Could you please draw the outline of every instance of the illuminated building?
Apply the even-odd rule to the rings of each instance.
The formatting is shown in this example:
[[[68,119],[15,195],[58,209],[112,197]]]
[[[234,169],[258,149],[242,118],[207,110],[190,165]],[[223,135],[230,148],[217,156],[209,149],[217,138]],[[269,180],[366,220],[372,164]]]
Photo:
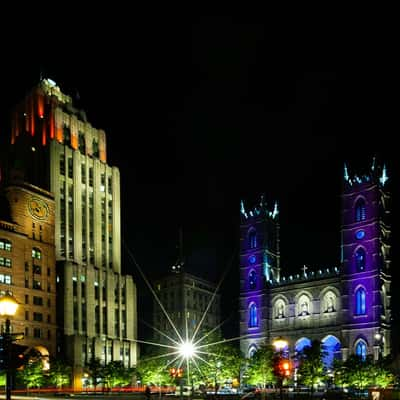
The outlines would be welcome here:
[[[35,349],[41,354],[44,366],[48,366],[49,356],[56,356],[56,339],[57,335],[56,314],[56,280],[54,234],[54,198],[50,193],[31,185],[25,184],[8,186],[1,194],[0,211],[0,290],[2,295],[10,291],[19,304],[16,315],[12,319],[12,333],[23,333],[23,339],[16,342],[20,345],[27,346],[26,352]]]
[[[343,183],[341,218],[341,259],[337,266],[312,271],[304,267],[300,273],[286,276],[280,262],[279,235],[279,214],[277,206],[269,211],[263,199],[253,210],[246,210],[242,203],[241,212],[240,295],[240,334],[252,336],[241,341],[241,350],[250,357],[265,339],[271,343],[276,337],[284,337],[288,342],[288,351],[294,356],[314,339],[320,340],[328,353],[325,358],[325,363],[330,366],[334,357],[345,359],[352,353],[364,357],[371,354],[375,360],[391,353],[391,315],[390,292],[391,281],[390,264],[390,196],[387,190],[388,177],[385,166],[376,166],[374,160],[368,175],[350,175],[346,166]]]
[[[120,174],[118,168],[107,165],[105,132],[94,128],[87,120],[85,112],[74,107],[71,97],[64,95],[54,81],[43,79],[15,109],[12,120],[10,159],[6,170],[10,181],[26,181],[54,194],[55,210],[55,253],[57,264],[57,317],[62,339],[58,344],[59,354],[72,363],[75,373],[75,387],[79,387],[82,369],[92,358],[98,358],[104,363],[111,361],[123,361],[124,365],[131,367],[136,365],[137,351],[136,339],[137,321],[136,287],[131,275],[121,275],[121,255]]]

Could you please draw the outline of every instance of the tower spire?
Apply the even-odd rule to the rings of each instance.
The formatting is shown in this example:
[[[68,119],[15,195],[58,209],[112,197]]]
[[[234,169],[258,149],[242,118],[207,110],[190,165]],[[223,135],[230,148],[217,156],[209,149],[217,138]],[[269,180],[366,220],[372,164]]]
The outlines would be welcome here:
[[[177,273],[181,272],[183,269],[184,262],[183,247],[183,229],[181,226],[179,229],[179,234],[178,251],[178,257],[175,263],[172,267],[172,272]]]

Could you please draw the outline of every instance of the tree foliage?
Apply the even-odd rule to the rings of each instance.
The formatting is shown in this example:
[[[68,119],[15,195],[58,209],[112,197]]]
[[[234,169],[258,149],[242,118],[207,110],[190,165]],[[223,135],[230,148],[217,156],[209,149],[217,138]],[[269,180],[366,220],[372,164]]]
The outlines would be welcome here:
[[[19,377],[28,389],[36,387],[39,388],[43,386],[45,382],[45,376],[43,373],[43,365],[41,359],[36,361],[27,363],[21,371],[20,369],[17,373]]]
[[[54,385],[58,388],[62,388],[65,385],[69,385],[71,378],[72,367],[65,363],[65,361],[53,359],[50,364],[50,369],[48,373],[49,382]]]
[[[256,385],[261,385],[265,388],[267,384],[276,383],[276,378],[274,374],[273,357],[274,359],[274,350],[272,346],[268,345],[263,345],[265,346],[260,347],[248,361],[246,374],[248,375],[247,382]]]
[[[300,363],[298,373],[300,382],[308,386],[313,390],[315,384],[325,379],[324,369],[324,365],[322,360],[324,355],[323,347],[320,341],[316,340],[312,340],[311,346],[304,347],[300,355]]]
[[[122,361],[112,361],[105,366],[102,371],[103,381],[105,385],[110,388],[118,386],[122,386],[130,384],[132,379],[133,370],[129,368],[125,368]]]
[[[393,383],[394,383],[395,377],[391,371],[385,359],[379,362],[374,362],[371,356],[369,356],[364,360],[360,357],[356,355],[352,355],[345,361],[337,361],[335,364],[335,383],[339,385],[346,386],[361,390],[369,386],[376,386],[384,388]]]

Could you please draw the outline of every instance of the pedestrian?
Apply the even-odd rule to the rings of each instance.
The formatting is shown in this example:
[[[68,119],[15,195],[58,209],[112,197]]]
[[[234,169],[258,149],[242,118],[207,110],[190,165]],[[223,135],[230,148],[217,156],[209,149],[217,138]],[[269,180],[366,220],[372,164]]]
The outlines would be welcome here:
[[[151,391],[150,386],[146,385],[145,392],[146,400],[150,400],[151,396]]]

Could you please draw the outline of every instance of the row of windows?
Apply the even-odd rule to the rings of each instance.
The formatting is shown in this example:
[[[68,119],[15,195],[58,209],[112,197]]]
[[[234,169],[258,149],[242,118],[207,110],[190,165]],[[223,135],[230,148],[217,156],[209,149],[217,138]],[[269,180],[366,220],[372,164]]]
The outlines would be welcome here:
[[[9,240],[5,239],[0,239],[0,250],[12,251],[12,244]]]
[[[42,297],[37,296],[33,296],[32,303],[34,305],[39,306],[43,306],[44,302]],[[29,304],[29,295],[25,295],[25,304]],[[47,300],[47,307],[50,308],[51,306],[51,300],[49,297]]]
[[[366,315],[367,311],[366,304],[366,292],[364,288],[361,287],[356,290],[355,295],[355,308],[354,312],[356,316]],[[303,296],[299,298],[298,309],[298,316],[303,316],[310,315],[310,301],[307,296]],[[249,307],[249,312],[248,327],[253,328],[258,326],[258,322],[257,307],[255,303],[251,303]],[[323,303],[323,312],[332,312],[336,311],[335,305],[336,297],[332,294],[325,296]],[[285,318],[284,310],[285,304],[282,300],[278,300],[275,304],[274,309],[275,314],[275,318]]]
[[[42,322],[44,321],[43,314],[38,312],[33,312],[33,321],[38,322]],[[25,320],[29,321],[29,311],[25,311]],[[47,316],[47,323],[51,323],[51,316],[49,313]]]

